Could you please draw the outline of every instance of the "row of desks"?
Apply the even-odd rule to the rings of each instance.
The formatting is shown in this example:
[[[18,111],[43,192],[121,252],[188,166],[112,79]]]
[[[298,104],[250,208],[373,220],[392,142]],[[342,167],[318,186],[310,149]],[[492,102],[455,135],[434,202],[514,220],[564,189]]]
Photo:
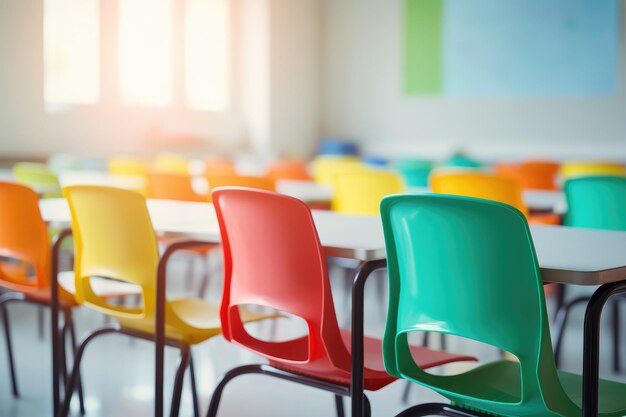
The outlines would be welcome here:
[[[585,318],[583,393],[584,417],[597,416],[597,403],[599,347],[599,320],[605,302],[612,294],[624,292],[626,284],[626,232],[619,232],[551,226],[531,226],[531,231],[544,281],[572,285],[601,285],[590,301]],[[324,211],[312,211],[322,246],[329,257],[351,258],[360,262],[354,278],[352,294],[352,367],[353,371],[352,388],[352,415],[361,417],[363,412],[363,379],[361,371],[363,367],[363,335],[364,289],[365,282],[374,270],[386,267],[386,256],[381,220],[374,216],[353,216]],[[155,231],[160,234],[217,243],[221,240],[215,211],[212,204],[158,200],[147,200],[148,207]],[[58,226],[69,227],[71,218],[66,201],[62,199],[47,199],[41,201],[40,206],[44,219]],[[164,347],[157,343],[157,358]]]

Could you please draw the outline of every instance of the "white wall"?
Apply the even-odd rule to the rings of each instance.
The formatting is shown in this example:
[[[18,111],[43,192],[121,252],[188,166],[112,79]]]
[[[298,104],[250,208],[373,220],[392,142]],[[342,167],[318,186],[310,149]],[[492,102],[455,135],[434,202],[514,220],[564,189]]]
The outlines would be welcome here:
[[[626,70],[622,72],[621,92],[616,97],[495,100],[491,99],[473,100],[410,97],[403,92],[403,0],[325,0],[323,104],[323,132],[328,135],[338,135],[359,140],[366,150],[391,155],[410,153],[435,157],[441,157],[454,149],[463,149],[470,153],[484,158],[509,157],[516,155],[531,156],[626,158]]]

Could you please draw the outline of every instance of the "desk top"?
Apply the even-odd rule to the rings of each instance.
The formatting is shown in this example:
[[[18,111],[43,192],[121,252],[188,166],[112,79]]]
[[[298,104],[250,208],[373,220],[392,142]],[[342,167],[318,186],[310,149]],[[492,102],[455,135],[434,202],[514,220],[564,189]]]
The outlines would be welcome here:
[[[544,281],[581,285],[597,285],[626,279],[626,232],[620,232],[553,226],[530,226]],[[381,220],[375,216],[356,216],[339,214],[328,211],[313,211],[313,215],[320,239],[328,256],[348,258],[364,261],[384,259],[386,254]],[[161,200],[147,200],[148,207],[156,233],[215,242],[219,242],[220,236],[216,215],[212,204]],[[68,206],[64,199],[44,199],[40,204],[42,215],[45,220],[58,225],[68,226],[71,218]]]

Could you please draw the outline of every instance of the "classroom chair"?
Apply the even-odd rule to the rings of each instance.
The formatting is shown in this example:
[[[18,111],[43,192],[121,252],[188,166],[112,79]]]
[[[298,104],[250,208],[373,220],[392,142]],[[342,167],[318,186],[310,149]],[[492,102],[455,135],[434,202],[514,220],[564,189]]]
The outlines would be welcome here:
[[[308,165],[306,162],[293,160],[279,160],[270,164],[268,168],[267,176],[275,181],[280,180],[293,180],[310,181],[311,177],[308,171]]]
[[[559,215],[551,213],[530,213],[523,200],[520,185],[514,180],[504,177],[487,173],[469,172],[454,173],[450,172],[438,172],[431,175],[431,190],[436,193],[467,196],[492,200],[511,205],[521,211],[528,219],[531,224],[558,225],[561,220]]]
[[[77,303],[115,318],[118,324],[104,326],[90,333],[81,343],[77,351],[60,416],[67,416],[72,395],[74,391],[85,347],[98,336],[105,334],[118,333],[146,340],[155,340],[155,335],[157,274],[166,274],[166,268],[160,268],[157,241],[151,222],[144,197],[135,192],[116,188],[95,186],[74,186],[63,189],[71,210],[76,252],[74,273]],[[190,371],[195,417],[199,416],[191,346],[221,334],[219,325],[218,306],[196,298],[165,300],[165,324],[166,344],[177,347],[181,350],[181,360],[176,374],[170,416],[178,416],[183,379],[188,366]],[[125,307],[111,304],[94,292],[93,276],[111,279],[135,285],[141,289],[142,303],[137,307]],[[241,309],[242,321],[248,322],[276,316],[262,315]],[[156,383],[162,386],[162,381]]]
[[[452,168],[469,169],[476,169],[483,168],[483,164],[469,157],[462,153],[455,153],[444,162],[444,167]]]
[[[392,194],[402,193],[404,190],[404,185],[401,177],[397,173],[382,171],[375,171],[371,170],[354,173],[338,174],[334,179],[335,186],[333,198],[331,204],[333,210],[340,213],[358,215],[371,215],[378,216],[379,212],[380,202],[384,196]]]
[[[339,328],[334,308],[324,252],[319,240],[309,208],[300,200],[287,196],[260,190],[233,188],[222,188],[213,191],[212,195],[218,217],[224,250],[225,277],[220,315],[224,337],[230,342],[243,347],[268,359],[270,364],[240,366],[229,371],[217,386],[211,399],[208,417],[216,417],[224,386],[235,377],[246,374],[261,374],[325,390],[335,395],[335,404],[338,415],[343,416],[343,396],[350,396],[351,363],[349,350],[351,334],[349,330]],[[298,338],[277,342],[260,340],[250,334],[243,326],[240,311],[241,305],[257,304],[299,317],[307,323],[308,334]],[[386,374],[382,368],[380,340],[366,337],[364,342],[365,356],[364,382],[366,390],[378,390],[396,379]],[[418,362],[426,368],[456,361],[474,359],[419,347],[410,347],[411,351]],[[369,410],[368,400],[365,408]]]
[[[380,156],[372,155],[364,155],[361,159],[364,165],[376,169],[383,169],[388,166],[389,162],[390,161],[386,158]]]
[[[234,163],[228,159],[220,158],[209,158],[204,160],[204,174],[206,177],[229,176],[233,176],[237,175],[236,169]]]
[[[566,181],[564,187],[568,209],[564,217],[564,225],[574,227],[580,227],[611,230],[626,231],[626,177],[598,176],[573,178]],[[557,336],[555,348],[555,358],[558,364],[568,317],[571,310],[574,306],[581,304],[586,305],[591,297],[582,296],[561,305],[557,313],[555,323],[555,332]],[[621,336],[620,327],[620,302],[626,300],[622,296],[615,297],[612,306],[613,360],[613,367],[616,372],[621,370],[620,340]]]
[[[13,352],[7,303],[21,301],[40,306],[49,306],[51,302],[51,283],[50,279],[52,256],[51,246],[46,225],[40,214],[38,196],[31,188],[14,183],[0,182],[0,249],[0,286],[5,292],[0,295],[0,310],[3,314],[3,323],[6,335],[7,350],[13,393],[15,397],[19,396]],[[63,330],[63,337],[69,332],[75,350],[76,339],[72,314],[72,310],[78,306],[73,296],[75,289],[71,272],[60,272],[58,279],[61,306],[65,319]],[[138,288],[132,285],[94,278],[93,285],[99,296],[103,298],[134,296],[139,294]],[[81,387],[80,392],[80,409],[84,411]],[[65,364],[65,354],[57,360]]]
[[[46,164],[30,162],[22,162],[14,164],[13,168],[13,175],[18,182],[28,186],[35,190],[41,197],[48,198],[54,198],[62,196],[61,189],[58,177]]]
[[[549,161],[526,161],[519,164],[509,164],[501,163],[495,165],[495,174],[513,179],[518,182],[521,188],[525,190],[542,190],[551,191],[558,190],[557,177],[559,173],[560,166],[558,163]]]
[[[392,196],[384,198],[381,207],[389,273],[390,301],[383,346],[385,369],[393,376],[406,379],[431,389],[450,400],[452,404],[423,404],[412,407],[397,415],[402,417],[439,415],[464,417],[473,416],[581,416],[582,376],[561,371],[555,367],[541,276],[527,220],[523,213],[513,207],[498,202],[466,197],[429,194]],[[491,362],[457,375],[432,375],[411,357],[407,338],[413,332],[433,332],[454,335],[487,344],[512,353],[518,361],[502,360]],[[614,417],[626,415],[626,384],[600,379],[599,416]]]
[[[357,158],[352,156],[318,156],[313,160],[312,165],[313,177],[315,182],[325,185],[334,186],[334,181],[337,175],[344,174],[366,171],[367,167]]]
[[[269,191],[275,191],[275,182],[270,178],[250,176],[235,175],[233,176],[224,176],[208,177],[209,186],[211,191],[218,187],[231,186],[245,187],[249,188],[258,189]]]
[[[317,155],[340,156],[357,156],[359,153],[358,145],[356,143],[349,140],[330,137],[321,139],[319,143],[317,149]]]
[[[560,176],[562,180],[566,180],[572,178],[584,176],[626,176],[626,166],[618,163],[584,162],[578,162],[573,161],[569,162],[566,162],[561,165]]]
[[[416,159],[403,159],[396,161],[393,165],[393,169],[397,171],[403,178],[407,188],[427,188],[429,184],[428,179],[433,167],[433,163],[429,161]]]
[[[113,175],[123,176],[144,177],[149,170],[149,164],[145,159],[123,156],[116,156],[110,158],[108,162],[108,172]]]
[[[179,155],[173,154],[167,154],[163,153],[156,156],[153,162],[153,167],[155,171],[163,173],[170,173],[182,175],[189,175],[189,161],[184,157]]]

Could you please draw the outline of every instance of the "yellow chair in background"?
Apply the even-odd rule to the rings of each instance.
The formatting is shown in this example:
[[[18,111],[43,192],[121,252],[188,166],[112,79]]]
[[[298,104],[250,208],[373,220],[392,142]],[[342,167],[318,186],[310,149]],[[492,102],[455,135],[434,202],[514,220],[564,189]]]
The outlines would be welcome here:
[[[165,283],[166,268],[159,268],[159,255],[156,238],[151,222],[144,197],[135,192],[116,188],[95,186],[73,186],[63,189],[70,206],[75,243],[75,298],[78,303],[117,319],[119,326],[106,326],[95,331],[85,338],[77,352],[61,416],[67,416],[72,395],[76,385],[81,361],[86,345],[100,334],[117,333],[154,341],[157,303],[156,292],[158,280]],[[219,304],[211,304],[197,298],[184,298],[173,300],[165,300],[165,331],[166,343],[181,348],[182,357],[176,376],[171,410],[179,409],[184,372],[190,367],[194,400],[194,412],[198,416],[198,409],[193,364],[189,347],[220,334]],[[97,295],[92,286],[92,277],[106,278],[134,284],[141,288],[142,304],[136,308],[114,305]],[[262,315],[245,310],[242,315],[245,321],[253,321],[275,316]],[[163,404],[158,394],[156,400]],[[156,383],[162,387],[162,380]]]
[[[312,163],[312,168],[314,181],[318,183],[327,185],[334,186],[334,181],[337,176],[342,174],[355,173],[366,171],[367,167],[356,157],[342,156],[317,156]]]
[[[143,159],[123,156],[117,156],[109,159],[108,164],[108,170],[111,175],[145,177],[149,170],[149,163]]]
[[[576,177],[587,176],[626,176],[626,166],[622,164],[616,163],[583,162],[577,162],[573,161],[571,162],[566,162],[561,165],[560,176],[564,180]]]
[[[157,172],[177,174],[184,175],[189,175],[189,161],[184,157],[180,155],[172,154],[160,154],[155,157],[153,163],[153,167]]]
[[[404,190],[404,185],[401,177],[395,173],[383,171],[362,171],[364,172],[341,174],[337,175],[335,179],[335,189],[332,204],[332,210],[342,213],[361,215],[374,215],[378,216],[380,213],[380,203],[383,197],[388,195],[402,193]]]

